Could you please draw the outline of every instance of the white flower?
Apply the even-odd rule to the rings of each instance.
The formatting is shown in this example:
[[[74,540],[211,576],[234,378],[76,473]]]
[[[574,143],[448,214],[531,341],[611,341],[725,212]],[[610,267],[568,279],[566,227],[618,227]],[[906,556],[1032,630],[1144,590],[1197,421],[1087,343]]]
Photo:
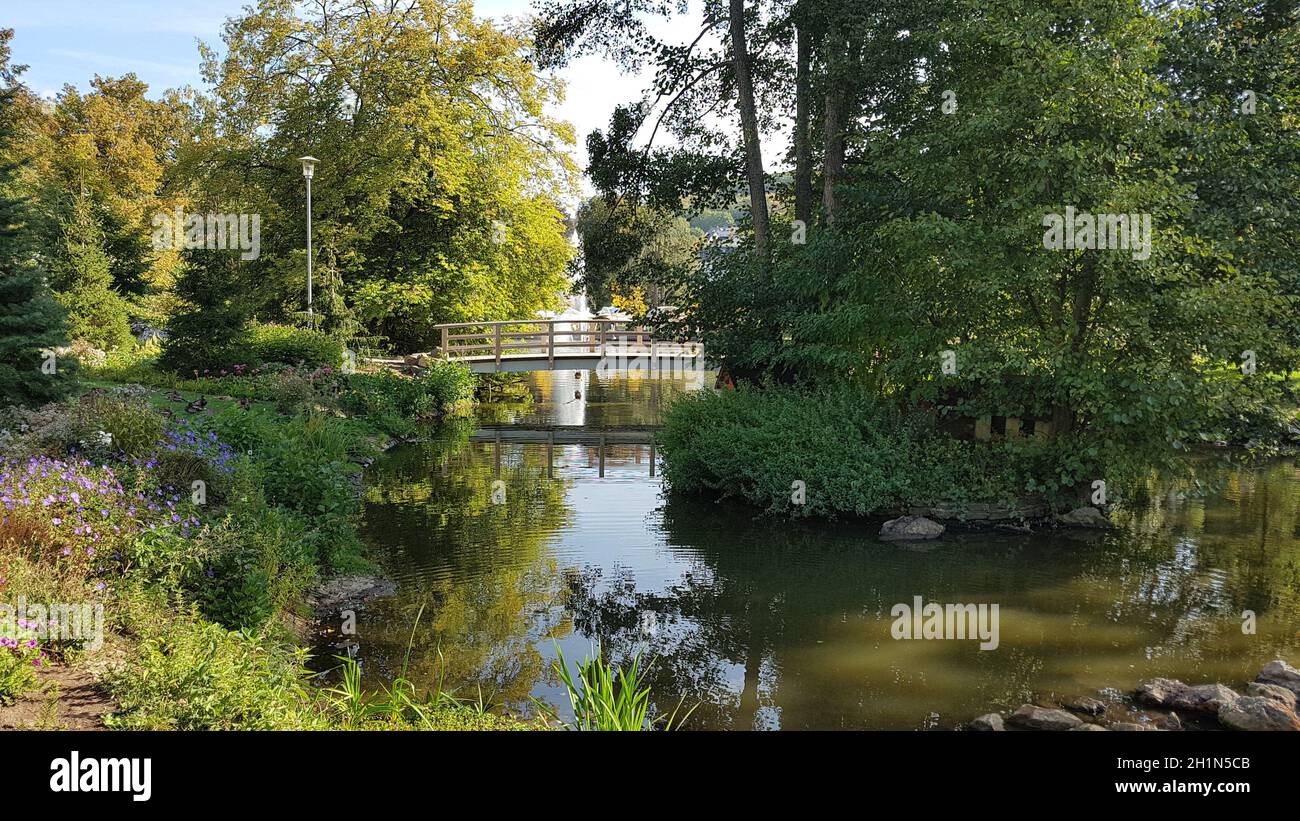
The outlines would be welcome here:
[[[111,446],[112,442],[112,437],[111,433],[104,431],[98,431],[97,436],[101,445],[107,446]]]

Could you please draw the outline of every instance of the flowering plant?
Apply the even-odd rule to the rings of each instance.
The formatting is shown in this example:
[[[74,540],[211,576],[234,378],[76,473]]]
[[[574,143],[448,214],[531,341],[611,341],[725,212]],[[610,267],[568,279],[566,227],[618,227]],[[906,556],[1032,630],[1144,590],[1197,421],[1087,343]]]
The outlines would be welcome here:
[[[46,654],[41,648],[37,630],[40,625],[21,618],[6,617],[0,619],[0,703],[11,703],[16,696],[36,686],[36,670],[42,665]]]
[[[58,562],[65,571],[87,578],[110,575],[122,568],[129,559],[129,546],[137,534],[161,528],[172,528],[186,538],[200,521],[189,513],[179,494],[157,487],[141,486],[127,491],[113,470],[78,458],[58,459],[42,456],[22,461],[0,460],[0,544],[34,551],[38,560]]]

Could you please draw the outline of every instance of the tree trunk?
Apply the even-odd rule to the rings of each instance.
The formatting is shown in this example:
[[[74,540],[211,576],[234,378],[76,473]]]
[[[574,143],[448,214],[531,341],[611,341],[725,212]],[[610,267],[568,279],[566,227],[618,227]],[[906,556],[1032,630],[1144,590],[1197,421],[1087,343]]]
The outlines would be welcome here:
[[[729,26],[741,124],[755,246],[760,255],[766,256],[770,243],[769,215],[766,198],[764,173],[754,91],[747,48],[744,18],[744,0],[729,0],[730,14]]]
[[[812,49],[811,36],[806,24],[796,24],[797,47],[796,62],[794,144],[795,159],[794,182],[794,204],[795,218],[802,221],[806,227],[811,223],[813,210],[812,166],[811,141],[809,129],[810,113],[810,69]]]
[[[846,147],[845,132],[845,100],[846,96],[843,81],[836,77],[832,77],[825,101],[824,151],[823,170],[823,220],[827,227],[834,225],[839,205],[836,192],[843,171]]]

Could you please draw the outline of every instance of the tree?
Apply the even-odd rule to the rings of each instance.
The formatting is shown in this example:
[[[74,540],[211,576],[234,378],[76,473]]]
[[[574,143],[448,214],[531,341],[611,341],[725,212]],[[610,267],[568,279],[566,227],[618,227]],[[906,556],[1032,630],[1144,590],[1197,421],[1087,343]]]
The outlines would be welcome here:
[[[295,157],[308,154],[321,158],[313,180],[314,242],[318,258],[357,320],[401,350],[427,349],[436,342],[432,326],[447,321],[529,318],[541,309],[558,307],[571,254],[560,200],[573,192],[573,168],[562,146],[572,141],[571,129],[544,113],[561,91],[555,82],[541,77],[527,57],[528,42],[522,35],[474,19],[470,3],[451,0],[420,2],[325,0],[308,9],[275,0],[266,0],[225,24],[225,57],[206,51],[204,74],[215,85],[217,132],[203,163],[203,191],[232,208],[261,213],[264,238],[261,258],[250,262],[253,304],[259,319],[285,319],[304,311],[305,259],[295,256],[304,245],[305,188]],[[343,327],[348,317],[325,316],[326,327]]]
[[[88,342],[98,348],[108,350],[130,344],[132,338],[126,302],[113,286],[112,260],[105,247],[103,234],[91,210],[90,201],[80,197],[73,205],[71,217],[63,224],[63,255],[58,261],[52,284],[57,299],[67,311],[70,335],[74,339]]]
[[[673,302],[675,292],[664,285],[671,271],[693,267],[696,263],[700,236],[685,219],[666,209],[647,205],[636,207],[628,203],[622,203],[612,208],[602,196],[597,195],[580,207],[577,219],[577,230],[581,243],[581,265],[578,281],[592,306],[609,305],[616,289],[640,288],[651,306]]]
[[[185,251],[183,272],[178,279],[176,289],[182,303],[181,309],[167,324],[168,335],[159,358],[160,367],[186,375],[247,363],[248,355],[241,344],[251,314],[246,279],[247,274],[235,252],[194,249]]]
[[[71,365],[52,356],[53,349],[66,344],[63,312],[50,295],[41,271],[35,266],[27,228],[25,203],[12,193],[23,159],[15,154],[14,101],[21,89],[18,79],[24,67],[12,65],[9,60],[12,29],[0,30],[0,114],[0,404],[34,405],[60,398],[71,389]]]

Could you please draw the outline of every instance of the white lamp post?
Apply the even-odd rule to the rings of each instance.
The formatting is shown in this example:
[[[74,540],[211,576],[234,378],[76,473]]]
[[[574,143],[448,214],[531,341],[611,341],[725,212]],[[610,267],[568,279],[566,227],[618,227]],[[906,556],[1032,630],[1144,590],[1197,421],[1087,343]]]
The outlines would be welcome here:
[[[320,161],[310,155],[298,158],[302,166],[303,175],[306,181],[307,249],[307,308],[309,323],[309,328],[314,328],[312,266],[312,223],[311,182],[313,177],[314,165]]]

